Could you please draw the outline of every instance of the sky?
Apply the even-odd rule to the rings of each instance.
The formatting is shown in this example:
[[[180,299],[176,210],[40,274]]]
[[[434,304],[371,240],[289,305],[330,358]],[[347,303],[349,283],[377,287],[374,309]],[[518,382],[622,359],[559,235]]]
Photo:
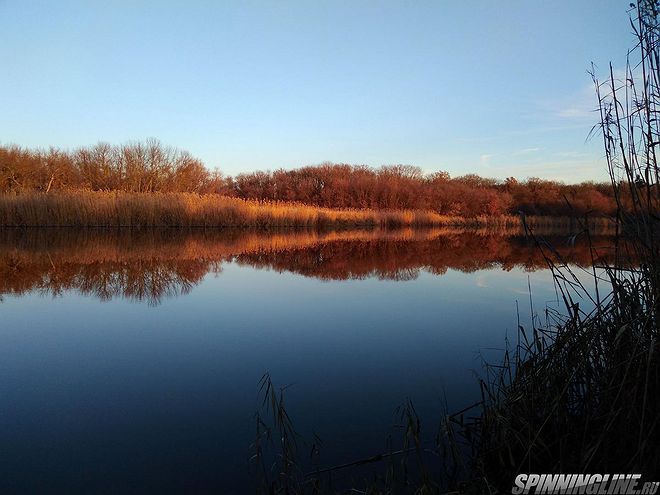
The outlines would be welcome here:
[[[535,1],[531,0],[375,1],[354,0],[262,1],[60,1],[0,0],[0,144],[73,149],[102,141],[117,144],[153,137],[201,158],[208,167],[231,175],[261,169],[287,169],[326,162],[380,165],[399,163],[417,165],[427,172],[446,170],[453,176],[474,173],[490,177],[538,177],[572,182],[607,179],[601,141],[586,138],[596,121],[594,89],[587,71],[593,61],[599,74],[606,75],[609,63],[622,68],[627,50],[633,46],[627,0]]]

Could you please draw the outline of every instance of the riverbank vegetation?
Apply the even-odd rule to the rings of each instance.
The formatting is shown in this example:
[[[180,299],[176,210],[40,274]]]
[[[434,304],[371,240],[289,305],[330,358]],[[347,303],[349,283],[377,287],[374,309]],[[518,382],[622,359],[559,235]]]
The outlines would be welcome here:
[[[0,195],[0,227],[127,227],[134,228],[171,227],[314,228],[344,229],[348,228],[457,226],[472,227],[487,226],[503,228],[518,227],[521,219],[512,215],[484,215],[469,217],[442,215],[430,210],[421,210],[352,208],[336,209],[313,206],[301,203],[249,200],[212,194],[180,193],[143,193],[112,191],[62,191],[48,193],[32,192]],[[531,216],[527,220],[535,226],[569,226],[578,224],[572,217]],[[589,222],[606,230],[611,223],[606,217],[592,217]]]
[[[16,146],[0,146],[0,194],[95,191],[133,193],[195,193],[272,203],[293,202],[321,208],[340,209],[405,210],[428,211],[441,216],[474,218],[480,216],[518,215],[521,211],[527,215],[567,216],[597,216],[612,215],[616,209],[616,201],[608,184],[590,182],[569,184],[535,178],[520,180],[511,177],[503,181],[472,175],[451,177],[445,172],[426,174],[418,167],[403,165],[386,166],[376,169],[358,165],[328,163],[291,170],[257,171],[231,177],[211,171],[189,153],[165,146],[154,140],[115,146],[103,143],[94,146],[70,151],[53,148],[46,150],[32,150]]]

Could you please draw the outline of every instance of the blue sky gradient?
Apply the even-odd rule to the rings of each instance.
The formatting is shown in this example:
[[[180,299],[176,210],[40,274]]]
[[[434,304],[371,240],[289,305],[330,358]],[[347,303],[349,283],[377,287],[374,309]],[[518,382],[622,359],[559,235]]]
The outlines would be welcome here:
[[[596,120],[595,99],[587,71],[592,60],[604,75],[611,60],[616,68],[623,67],[627,49],[634,45],[627,18],[628,1],[334,1],[180,1],[128,2],[0,0],[0,59],[0,143],[43,147],[54,145],[69,149],[102,141],[117,143],[152,137],[191,152],[209,166],[230,174],[259,169],[291,168],[328,161],[372,165],[400,163],[419,165],[426,171],[447,170],[454,176],[472,172],[495,178],[536,176],[573,182],[606,177],[600,140],[584,141]]]

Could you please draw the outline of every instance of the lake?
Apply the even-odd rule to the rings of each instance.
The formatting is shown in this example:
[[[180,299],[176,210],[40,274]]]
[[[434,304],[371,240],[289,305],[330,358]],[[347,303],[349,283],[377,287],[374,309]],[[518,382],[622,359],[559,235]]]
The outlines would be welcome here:
[[[387,436],[395,433],[395,410],[407,397],[412,400],[429,435],[434,435],[445,399],[450,410],[459,410],[479,398],[477,379],[484,358],[495,361],[500,357],[506,336],[515,337],[518,323],[530,327],[530,303],[541,317],[546,306],[558,307],[554,283],[536,243],[517,232],[449,229],[335,232],[283,231],[79,231],[60,229],[0,230],[0,492],[132,493],[186,491],[201,493],[243,493],[253,491],[249,448],[255,437],[255,413],[261,406],[258,383],[265,372],[286,389],[287,407],[297,429],[305,439],[322,438],[321,465],[333,465],[384,452]],[[555,232],[544,236],[585,280],[593,260],[585,239]],[[592,241],[606,254],[610,238],[601,235]]]

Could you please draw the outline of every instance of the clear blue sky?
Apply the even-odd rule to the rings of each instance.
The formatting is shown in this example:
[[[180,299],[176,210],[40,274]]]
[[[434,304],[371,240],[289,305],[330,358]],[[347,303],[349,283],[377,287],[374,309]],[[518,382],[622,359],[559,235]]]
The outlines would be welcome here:
[[[53,145],[68,148],[104,141],[118,143],[151,137],[191,152],[210,166],[231,174],[258,169],[290,168],[327,161],[373,165],[401,163],[418,165],[427,171],[448,170],[453,176],[473,172],[492,177],[533,176],[574,181],[605,178],[600,141],[584,142],[596,118],[594,96],[586,70],[593,60],[604,74],[610,61],[621,68],[632,39],[626,13],[629,1],[600,0],[582,1],[319,1],[70,1],[0,0],[0,142],[42,147]]]

